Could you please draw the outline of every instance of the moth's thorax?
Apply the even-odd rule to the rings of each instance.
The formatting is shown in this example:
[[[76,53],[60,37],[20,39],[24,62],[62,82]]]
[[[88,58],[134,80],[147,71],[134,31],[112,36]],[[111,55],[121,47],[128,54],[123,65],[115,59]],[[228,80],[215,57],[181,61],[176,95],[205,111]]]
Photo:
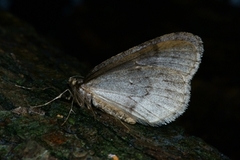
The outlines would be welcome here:
[[[74,101],[77,102],[82,108],[85,104],[89,109],[91,106],[91,94],[87,93],[85,89],[84,90],[84,85],[83,81],[84,81],[83,77],[79,76],[74,76],[69,78],[69,85],[71,89],[73,98]]]

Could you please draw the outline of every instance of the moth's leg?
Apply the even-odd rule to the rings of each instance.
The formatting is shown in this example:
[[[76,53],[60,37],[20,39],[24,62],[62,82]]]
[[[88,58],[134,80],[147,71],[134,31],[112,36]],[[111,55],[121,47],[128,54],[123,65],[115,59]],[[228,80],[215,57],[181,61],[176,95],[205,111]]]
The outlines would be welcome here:
[[[74,100],[72,100],[71,105],[71,107],[66,118],[62,124],[61,125],[63,126],[69,118],[71,114],[72,113],[76,114],[75,113],[73,109],[73,104]]]

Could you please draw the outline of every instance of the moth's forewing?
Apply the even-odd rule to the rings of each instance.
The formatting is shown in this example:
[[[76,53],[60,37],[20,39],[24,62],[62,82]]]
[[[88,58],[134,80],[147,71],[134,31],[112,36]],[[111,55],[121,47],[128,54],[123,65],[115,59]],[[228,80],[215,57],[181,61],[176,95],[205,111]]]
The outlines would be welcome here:
[[[106,112],[129,123],[134,123],[135,121],[153,126],[165,124],[172,121],[184,112],[188,103],[190,95],[190,81],[197,70],[200,63],[203,52],[203,46],[200,38],[189,33],[182,32],[178,33],[174,33],[162,36],[146,42],[110,58],[95,67],[84,80],[84,84],[79,87],[90,96],[91,94],[91,101],[88,101]]]

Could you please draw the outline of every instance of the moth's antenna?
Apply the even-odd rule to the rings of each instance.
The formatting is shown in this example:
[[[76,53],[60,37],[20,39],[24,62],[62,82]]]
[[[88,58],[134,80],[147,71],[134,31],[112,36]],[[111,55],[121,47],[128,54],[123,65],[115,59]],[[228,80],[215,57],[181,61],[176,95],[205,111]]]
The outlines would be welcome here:
[[[61,98],[64,93],[69,92],[71,95],[72,97],[72,94],[70,90],[68,89],[67,89],[64,91],[56,97],[53,99],[45,103],[40,105],[30,106],[32,108],[37,108],[48,105],[49,104],[56,100]]]
[[[61,98],[63,94],[66,94],[64,93],[69,92],[70,93],[70,97],[71,97],[75,98],[74,97],[71,91],[72,90],[67,89],[66,90],[59,94],[58,96],[51,100],[43,104],[34,106],[29,106],[32,108],[37,108],[45,106],[51,103],[56,100]],[[75,113],[73,109],[71,108],[73,108],[74,98],[71,103],[71,107],[66,118],[62,124],[61,125],[63,126],[69,118],[71,113]]]

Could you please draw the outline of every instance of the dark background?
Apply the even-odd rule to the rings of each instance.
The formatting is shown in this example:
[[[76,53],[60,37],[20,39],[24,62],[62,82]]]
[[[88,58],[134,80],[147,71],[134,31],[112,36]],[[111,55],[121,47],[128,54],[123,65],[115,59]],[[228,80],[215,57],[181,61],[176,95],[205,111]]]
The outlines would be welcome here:
[[[188,110],[179,118],[174,122],[184,127],[187,134],[200,137],[223,153],[233,159],[237,159],[239,150],[239,137],[240,133],[238,129],[240,120],[239,114],[240,108],[240,51],[239,47],[240,43],[240,2],[237,0],[183,0],[179,1],[175,0],[149,1],[120,1],[66,0],[43,0],[39,1],[27,0],[0,0],[1,9],[11,12],[16,16],[34,26],[39,34],[49,39],[51,43],[62,49],[67,54],[71,54],[83,62],[90,68],[110,57],[129,48],[156,37],[173,32],[184,31],[193,33],[201,37],[204,43],[205,50],[202,62],[198,71],[192,82],[192,95]]]

